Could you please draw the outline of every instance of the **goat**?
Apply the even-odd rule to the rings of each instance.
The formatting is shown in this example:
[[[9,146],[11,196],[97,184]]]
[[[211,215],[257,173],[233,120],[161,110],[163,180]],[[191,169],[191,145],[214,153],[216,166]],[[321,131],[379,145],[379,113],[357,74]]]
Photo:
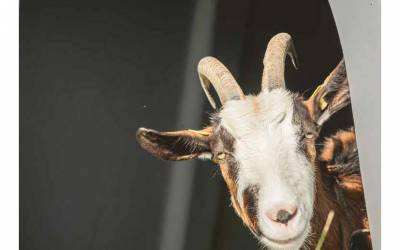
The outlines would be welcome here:
[[[338,159],[339,151],[329,156],[330,140],[327,141],[321,158],[317,156],[316,142],[323,124],[335,113],[350,103],[348,81],[343,59],[310,97],[306,99],[286,89],[284,75],[286,56],[289,55],[295,68],[298,64],[293,41],[288,33],[280,33],[273,37],[268,44],[263,61],[264,67],[261,85],[263,90],[257,95],[245,95],[228,69],[219,61],[212,57],[205,57],[198,63],[198,71],[201,85],[212,107],[216,109],[216,103],[208,90],[212,84],[223,106],[211,116],[210,125],[201,130],[185,130],[169,132],[162,132],[145,128],[139,128],[136,135],[138,141],[142,148],[161,159],[177,161],[195,159],[210,160],[219,165],[223,177],[227,185],[234,210],[257,239],[265,246],[271,249],[297,249],[316,246],[317,236],[321,231],[328,213],[332,210],[336,213],[324,244],[327,249],[349,249],[351,236],[355,230],[364,228],[362,220],[366,218],[366,213],[360,210],[364,206],[363,199],[349,198],[349,190],[344,188],[345,182],[339,172],[331,163]],[[354,208],[348,213],[344,205]],[[336,191],[343,190],[342,195],[338,196]],[[346,200],[343,204],[339,200]]]

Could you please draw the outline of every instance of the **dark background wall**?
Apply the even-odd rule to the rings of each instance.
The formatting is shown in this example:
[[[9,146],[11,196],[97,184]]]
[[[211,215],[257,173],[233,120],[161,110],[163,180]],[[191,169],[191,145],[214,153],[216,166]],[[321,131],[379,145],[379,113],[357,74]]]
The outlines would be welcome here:
[[[167,130],[186,128],[178,119],[186,58],[189,51],[191,28],[196,6],[196,0],[110,1],[22,0],[20,20],[20,141],[21,225],[20,237],[21,249],[67,249],[160,249],[163,217],[170,177],[170,163],[157,160],[139,148],[135,140],[135,130],[141,126]],[[274,34],[284,31],[292,34],[300,61],[300,70],[296,71],[288,65],[286,76],[288,88],[308,96],[314,87],[320,84],[342,57],[337,31],[327,1],[264,1],[260,0],[240,1],[218,0],[216,7],[212,43],[210,54],[220,59],[231,69],[246,93],[258,93],[260,86],[262,60],[267,42]],[[259,249],[257,243],[234,213],[219,171],[209,163],[196,162],[183,249]],[[327,124],[324,134],[330,134],[338,127],[344,128],[352,124],[351,108],[347,108]],[[209,105],[202,102],[200,107],[204,112],[203,123],[197,125],[199,129],[207,120],[206,114],[211,111]],[[200,85],[195,82],[192,90],[202,96]]]

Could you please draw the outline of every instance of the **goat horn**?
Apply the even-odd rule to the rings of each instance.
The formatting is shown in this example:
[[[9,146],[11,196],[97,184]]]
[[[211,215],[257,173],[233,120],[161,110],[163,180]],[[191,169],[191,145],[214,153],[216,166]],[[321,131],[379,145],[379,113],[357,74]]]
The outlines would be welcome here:
[[[262,90],[266,89],[271,90],[277,88],[285,88],[285,76],[284,78],[286,54],[289,54],[292,62],[295,68],[298,69],[298,64],[297,55],[294,46],[293,42],[290,35],[286,33],[280,33],[276,35],[269,41],[263,61],[264,67],[262,78]]]
[[[198,65],[198,72],[201,84],[204,91],[212,107],[216,110],[216,104],[208,89],[211,82],[220,100],[222,105],[227,101],[232,99],[237,100],[244,99],[244,95],[240,87],[228,69],[219,61],[215,58],[211,57],[206,57],[201,59]]]

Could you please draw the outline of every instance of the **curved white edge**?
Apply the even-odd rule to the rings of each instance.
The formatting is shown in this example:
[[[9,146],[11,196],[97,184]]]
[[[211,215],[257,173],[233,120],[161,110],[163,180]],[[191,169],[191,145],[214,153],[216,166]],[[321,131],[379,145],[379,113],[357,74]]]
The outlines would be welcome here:
[[[367,209],[371,230],[373,249],[381,249],[381,43],[381,2],[373,0],[366,1],[350,0],[329,0],[337,27],[342,47],[347,69],[349,79],[351,99],[361,166],[361,171],[364,187]]]

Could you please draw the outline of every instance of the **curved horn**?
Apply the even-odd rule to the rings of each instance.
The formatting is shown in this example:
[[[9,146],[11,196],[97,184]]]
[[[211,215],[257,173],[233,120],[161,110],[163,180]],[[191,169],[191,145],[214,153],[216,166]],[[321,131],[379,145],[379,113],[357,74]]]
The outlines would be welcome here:
[[[216,110],[216,104],[208,89],[211,83],[215,89],[217,93],[222,104],[229,100],[235,99],[237,100],[244,99],[244,95],[240,87],[228,69],[219,61],[215,58],[211,57],[206,57],[201,59],[198,65],[198,72],[201,84],[204,91],[212,107]]]
[[[262,78],[262,90],[266,89],[271,90],[277,88],[285,88],[285,79],[284,75],[285,69],[285,63],[286,55],[289,54],[291,58],[293,64],[296,69],[298,69],[298,64],[297,55],[290,35],[286,33],[280,33],[276,35],[269,41],[263,61],[264,67]]]

